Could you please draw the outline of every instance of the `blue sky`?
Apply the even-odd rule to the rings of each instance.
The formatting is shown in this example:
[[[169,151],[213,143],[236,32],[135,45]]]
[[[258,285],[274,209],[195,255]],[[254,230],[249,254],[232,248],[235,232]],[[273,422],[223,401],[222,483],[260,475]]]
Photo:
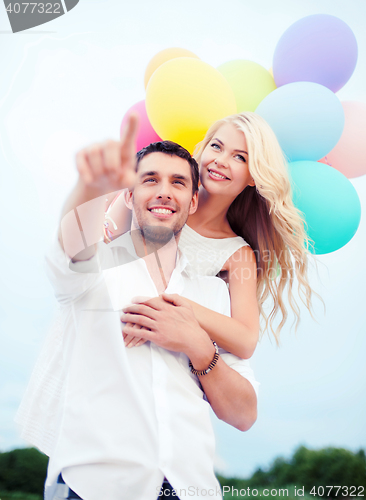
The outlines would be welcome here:
[[[79,4],[66,15],[30,31],[12,34],[5,10],[0,8],[0,55],[3,69],[0,81],[0,162],[1,248],[3,261],[0,292],[0,451],[23,445],[12,420],[55,309],[55,302],[43,269],[43,254],[57,224],[62,204],[77,178],[73,159],[76,151],[94,141],[118,138],[120,122],[126,110],[144,97],[143,75],[147,64],[156,52],[168,47],[180,46],[192,50],[203,60],[215,66],[236,58],[250,59],[268,68],[272,65],[273,51],[280,36],[292,23],[307,15],[318,13],[332,14],[347,22],[356,35],[359,47],[359,61],[352,78],[338,94],[340,99],[366,101],[366,35],[364,27],[366,3],[361,0],[342,1],[256,0],[229,0],[225,1],[191,0],[181,3],[162,0],[150,1],[80,0]],[[317,258],[317,269],[310,271],[311,284],[322,296],[326,306],[325,315],[320,303],[315,301],[316,322],[302,309],[299,332],[290,332],[290,323],[282,332],[282,346],[278,348],[265,337],[258,347],[253,359],[256,375],[261,384],[258,421],[248,433],[241,433],[220,422],[215,423],[217,434],[217,468],[227,475],[247,476],[258,466],[266,466],[279,454],[289,456],[300,443],[315,448],[326,446],[342,446],[355,450],[366,445],[365,365],[366,315],[364,304],[366,222],[363,214],[358,233],[345,247],[331,254]],[[359,194],[364,215],[366,200],[366,176],[351,181]]]

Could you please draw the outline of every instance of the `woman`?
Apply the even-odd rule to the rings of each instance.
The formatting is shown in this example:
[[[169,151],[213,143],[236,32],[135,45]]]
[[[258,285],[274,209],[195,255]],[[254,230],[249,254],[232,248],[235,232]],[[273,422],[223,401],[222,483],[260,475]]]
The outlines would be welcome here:
[[[292,293],[294,278],[298,279],[300,296],[310,311],[312,291],[307,280],[308,240],[301,215],[292,203],[290,183],[284,157],[273,131],[261,117],[252,112],[246,112],[217,121],[208,131],[205,138],[196,148],[195,157],[200,167],[200,179],[199,202],[197,212],[190,216],[180,238],[179,245],[188,258],[190,273],[219,275],[228,282],[231,299],[231,319],[191,302],[195,315],[201,326],[220,347],[242,358],[249,358],[253,353],[258,339],[260,314],[265,322],[263,330],[269,329],[274,335],[277,343],[288,314],[283,299],[284,288],[288,287],[289,304],[299,322],[299,310]],[[119,235],[117,219],[121,217],[123,202],[121,197],[114,201],[107,213],[106,235],[109,240]],[[126,337],[125,342],[129,347],[143,343],[136,337]],[[262,306],[267,298],[272,298],[272,309],[268,316]],[[279,312],[282,317],[278,327],[274,331],[274,320]]]

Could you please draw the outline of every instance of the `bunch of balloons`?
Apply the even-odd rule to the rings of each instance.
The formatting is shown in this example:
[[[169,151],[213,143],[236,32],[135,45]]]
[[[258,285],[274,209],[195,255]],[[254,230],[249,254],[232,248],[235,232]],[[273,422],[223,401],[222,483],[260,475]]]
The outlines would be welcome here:
[[[345,85],[355,69],[358,52],[356,38],[347,24],[334,16],[318,14],[300,19],[286,30],[275,48],[272,69],[268,70],[255,62],[244,60],[235,60],[224,63],[216,69],[199,59],[197,55],[185,49],[173,48],[162,50],[150,62],[145,73],[146,99],[129,108],[122,122],[122,126],[132,110],[137,111],[140,116],[140,128],[137,141],[137,150],[161,138],[179,143],[192,153],[197,143],[202,140],[208,128],[217,120],[229,115],[245,111],[254,111],[265,118],[274,131],[288,160],[289,172],[292,178],[294,203],[304,215],[314,254],[324,254],[337,250],[346,244],[357,231],[361,214],[360,202],[356,191],[348,178],[366,174],[366,141],[363,137],[366,129],[366,104],[358,102],[340,102],[335,93]]]

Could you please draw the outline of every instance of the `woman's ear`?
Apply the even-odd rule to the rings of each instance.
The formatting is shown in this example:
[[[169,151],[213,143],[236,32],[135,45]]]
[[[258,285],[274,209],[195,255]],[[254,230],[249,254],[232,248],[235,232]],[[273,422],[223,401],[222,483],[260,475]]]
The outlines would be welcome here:
[[[256,185],[254,180],[252,177],[248,185],[252,187],[256,187],[254,186]]]

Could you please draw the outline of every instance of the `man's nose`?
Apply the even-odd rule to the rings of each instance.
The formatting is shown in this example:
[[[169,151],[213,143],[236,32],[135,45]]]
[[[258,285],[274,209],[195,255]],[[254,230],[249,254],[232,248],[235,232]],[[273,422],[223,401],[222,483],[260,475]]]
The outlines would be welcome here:
[[[161,182],[157,193],[157,198],[160,199],[169,199],[169,201],[172,197],[172,193],[171,191],[172,187],[170,183],[168,182]]]

